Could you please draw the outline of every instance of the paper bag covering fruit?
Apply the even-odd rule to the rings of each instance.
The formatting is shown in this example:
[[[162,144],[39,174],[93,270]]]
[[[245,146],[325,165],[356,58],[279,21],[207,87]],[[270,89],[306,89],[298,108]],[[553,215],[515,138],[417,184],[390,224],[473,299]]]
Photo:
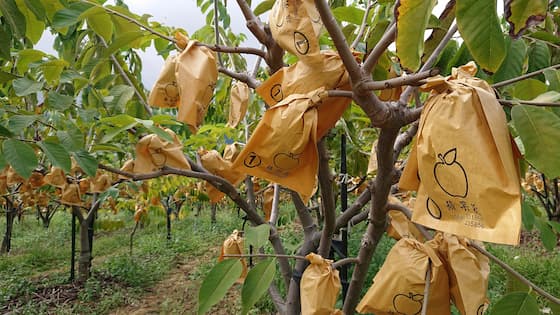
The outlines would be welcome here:
[[[341,286],[339,275],[339,271],[332,267],[332,261],[323,258],[319,255],[311,253],[305,257],[310,263],[303,273],[300,284],[301,314],[329,315],[333,314],[334,309]]]
[[[104,174],[99,171],[96,173],[96,177],[92,179],[90,186],[90,191],[94,193],[101,193],[107,190],[112,185],[111,180],[111,178],[109,174]]]
[[[199,127],[202,123],[208,109],[209,104],[213,96],[214,88],[216,84],[218,76],[218,72],[214,52],[207,47],[196,45],[196,41],[191,40],[177,58],[176,73],[180,98],[180,103],[178,113],[178,120],[188,124],[191,132],[196,133]]]
[[[78,184],[68,184],[64,186],[62,190],[61,203],[67,205],[73,205],[80,206],[83,204],[82,203],[79,186]]]
[[[49,173],[46,174],[44,178],[45,183],[46,183],[55,187],[59,187],[60,188],[66,185],[66,177],[62,169],[58,167],[57,167],[52,166],[49,172]]]
[[[451,299],[462,315],[483,315],[487,305],[487,299],[486,295],[487,291],[489,274],[489,259],[478,251],[470,246],[471,241],[463,237],[447,233],[438,232],[427,244],[438,251],[443,260],[448,271],[449,278]]]
[[[308,201],[314,190],[318,165],[317,139],[316,135],[317,125],[317,111],[316,106],[321,100],[318,94],[312,93],[307,95],[301,94],[293,94],[267,110],[248,142],[233,164],[233,170],[248,174],[274,182],[298,192],[304,201]]]
[[[6,174],[7,178],[7,183],[8,185],[12,185],[19,184],[25,182],[25,179],[21,176],[10,166],[8,169]]]
[[[274,195],[274,186],[269,186],[264,190],[263,195],[263,209],[265,221],[269,223],[272,211],[272,210]]]
[[[373,279],[373,284],[369,289],[356,308],[359,313],[374,313],[378,315],[401,314],[420,314],[423,302],[427,270],[431,267],[431,276],[427,310],[427,314],[434,315],[450,315],[450,302],[448,276],[442,261],[437,254],[431,247],[410,238],[402,238],[393,246],[381,268]]]
[[[211,173],[222,177],[231,183],[236,186],[243,180],[244,174],[234,171],[231,167],[232,163],[222,158],[220,154],[215,150],[208,151],[206,150],[199,150],[200,157],[203,167]],[[211,203],[218,203],[224,196],[224,194],[208,182],[206,182],[206,191],[210,199]]]
[[[165,140],[154,134],[150,134],[145,136],[140,139],[136,146],[136,157],[133,170],[134,173],[146,173],[158,171],[160,169],[164,166],[168,166],[176,168],[190,170],[190,166],[182,150],[183,146],[174,132],[169,129],[164,129],[174,140],[172,143]]]
[[[434,229],[468,237],[472,239],[513,245],[518,244],[521,224],[521,214],[519,176],[513,153],[505,115],[490,86],[484,81],[474,77],[476,66],[472,62],[453,71],[451,76],[431,78],[422,88],[432,92],[423,109],[415,142],[399,183],[401,189],[418,191],[412,220]]]
[[[274,106],[292,94],[306,94],[320,88],[327,90],[351,90],[348,74],[339,56],[335,52],[329,51],[324,51],[319,56],[321,64],[311,65],[300,62],[295,63],[289,67],[285,67],[278,71],[256,89],[256,93],[270,106]],[[317,138],[322,138],[327,131],[336,123],[350,103],[352,99],[344,97],[330,97],[323,100],[322,104],[318,106],[318,117]]]
[[[5,194],[8,192],[7,177],[5,173],[3,172],[1,173],[0,174],[0,194]]]
[[[44,175],[42,173],[33,171],[31,175],[28,180],[29,185],[33,188],[38,188],[44,185],[45,183],[44,179]]]
[[[124,172],[131,173],[135,172],[134,171],[134,165],[135,161],[132,159],[126,161],[125,162],[121,168],[120,170]],[[126,179],[130,178],[128,176],[120,175],[117,177],[120,179]]]
[[[322,27],[322,23],[320,15],[316,8],[313,0],[279,0],[274,3],[269,15],[269,25],[273,37],[280,46],[289,52],[295,55],[302,61],[309,63],[317,62],[320,49],[318,38]]]
[[[229,117],[227,125],[228,127],[235,128],[244,118],[248,107],[249,101],[249,87],[243,82],[237,82],[232,85],[230,96],[230,102]]]
[[[226,145],[224,149],[223,158],[227,161],[233,162],[237,157],[241,151],[242,149],[242,144],[238,142],[234,142]]]
[[[413,222],[410,221],[405,214],[398,210],[392,210],[389,206],[387,214],[389,218],[389,224],[386,231],[388,236],[398,240],[404,237],[408,238],[412,238],[417,240],[421,242],[425,242],[425,238]],[[393,196],[389,196],[388,202],[394,204],[402,204],[399,199]]]
[[[191,132],[196,133],[203,120],[212,97],[218,74],[214,53],[209,48],[198,45],[196,41],[190,40],[186,45],[183,51],[178,56],[170,56],[167,58],[163,68],[150,93],[148,102],[151,106],[160,107],[179,107],[178,112],[177,120],[184,122],[189,125]]]
[[[217,261],[221,261],[224,259],[240,259],[243,268],[242,273],[240,277],[237,281],[239,283],[243,283],[246,277],[248,271],[246,262],[244,258],[228,257],[224,257],[224,255],[240,255],[244,254],[244,240],[242,234],[243,232],[237,231],[239,230],[234,230],[232,234],[225,240],[222,246],[220,255]]]

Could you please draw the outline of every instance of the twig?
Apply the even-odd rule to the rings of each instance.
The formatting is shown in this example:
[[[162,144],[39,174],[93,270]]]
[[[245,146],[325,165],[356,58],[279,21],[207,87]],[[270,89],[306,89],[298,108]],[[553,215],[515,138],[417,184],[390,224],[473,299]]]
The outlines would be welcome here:
[[[427,269],[425,282],[424,295],[421,315],[427,315],[428,302],[429,298],[429,293],[431,281],[431,263],[428,259],[428,264]]]
[[[215,42],[216,46],[220,45],[220,36],[219,32],[218,15],[218,0],[214,0],[213,2],[214,8],[214,24],[215,38]],[[218,61],[220,66],[223,67],[223,63],[221,55],[219,51],[217,53]]]
[[[218,71],[227,75],[239,81],[246,83],[249,87],[254,88],[252,89],[256,88],[261,84],[255,78],[251,76],[246,73],[242,73],[236,72],[233,71],[223,67],[218,67]]]
[[[432,70],[421,71],[413,74],[390,79],[381,81],[373,81],[364,83],[362,87],[372,90],[379,90],[392,88],[405,85],[414,85],[414,86],[423,84],[422,80],[439,74],[439,69],[430,69]]]
[[[153,114],[152,110],[145,100],[140,92],[130,79],[128,75],[114,55],[115,54],[111,54],[110,57],[112,62],[119,72],[124,80],[125,80],[130,87],[132,87],[138,99],[145,109],[149,116],[152,116]],[[101,36],[97,36],[104,48],[108,48],[108,46],[106,42]]]
[[[174,38],[161,33],[141,23],[135,19],[125,15],[119,12],[106,7],[92,1],[86,0],[82,0],[82,2],[99,7],[103,9],[109,13],[113,15],[115,15],[128,21],[136,25],[157,36],[167,40],[171,42],[176,43],[176,41]]]
[[[354,264],[359,262],[358,258],[344,258],[333,263],[332,266],[333,268],[337,269],[347,264]]]
[[[538,75],[542,73],[547,70],[551,70],[558,69],[560,68],[560,64],[558,64],[545,68],[514,78],[496,83],[491,86],[494,88],[498,88],[511,84],[530,78]]]
[[[457,32],[457,24],[453,24],[449,29],[444,37],[433,52],[420,69],[419,72],[425,71],[431,68],[439,56],[445,48],[448,42],[452,39],[453,35]],[[415,88],[409,86],[405,90],[401,95],[399,99],[399,103],[404,107],[408,103],[408,99],[415,89]]]
[[[198,47],[199,46],[204,46],[216,52],[234,53],[243,54],[250,54],[262,57],[264,58],[266,56],[266,52],[264,50],[250,47],[232,47],[220,45],[214,45],[197,42]]]
[[[499,103],[503,105],[509,106],[509,107],[521,104],[528,105],[544,107],[560,107],[560,102],[540,102],[521,100],[512,100],[498,99]]]
[[[224,254],[223,257],[233,257],[246,258],[250,257],[257,258],[286,258],[303,260],[307,260],[305,256],[294,255],[290,255],[270,254]]]
[[[372,50],[366,59],[362,66],[363,71],[366,73],[371,73],[373,69],[377,63],[382,54],[387,48],[394,40],[396,35],[396,25],[393,21],[389,26],[381,38]]]
[[[351,45],[350,48],[354,50],[359,43],[364,33],[367,24],[369,13],[373,7],[373,5],[370,0],[368,0],[368,2],[366,8],[359,31],[354,41]]]
[[[543,290],[543,289],[534,284],[529,280],[520,274],[511,267],[477,244],[475,243],[470,243],[469,245],[474,248],[497,264],[513,276],[526,285],[532,288],[536,292],[547,299],[556,304],[560,304],[560,299]]]
[[[354,95],[352,91],[336,90],[328,90],[327,93],[328,93],[328,97],[342,97],[353,98]]]

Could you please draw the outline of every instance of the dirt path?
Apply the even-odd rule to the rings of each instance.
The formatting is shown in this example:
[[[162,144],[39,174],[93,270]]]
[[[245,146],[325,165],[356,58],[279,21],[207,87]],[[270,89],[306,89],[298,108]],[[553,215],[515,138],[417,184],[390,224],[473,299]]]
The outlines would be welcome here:
[[[170,272],[167,277],[149,289],[149,291],[138,300],[132,301],[127,305],[113,311],[111,314],[116,315],[180,314],[196,314],[197,310],[198,291],[204,275],[199,272],[203,264],[207,264],[215,260],[219,253],[219,248],[212,248],[200,256],[187,258],[183,261],[179,261],[176,265]],[[234,286],[228,293],[226,297],[213,308],[209,313],[221,315],[238,314],[240,310],[240,289]]]

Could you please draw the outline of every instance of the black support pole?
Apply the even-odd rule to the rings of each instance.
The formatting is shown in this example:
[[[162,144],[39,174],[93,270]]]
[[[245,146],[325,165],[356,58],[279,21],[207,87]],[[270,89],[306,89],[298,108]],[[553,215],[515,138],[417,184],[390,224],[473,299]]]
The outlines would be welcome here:
[[[75,215],[72,210],[71,227],[71,260],[70,265],[71,263],[70,270],[70,281],[73,281],[75,278],[75,269],[76,239],[76,215]]]

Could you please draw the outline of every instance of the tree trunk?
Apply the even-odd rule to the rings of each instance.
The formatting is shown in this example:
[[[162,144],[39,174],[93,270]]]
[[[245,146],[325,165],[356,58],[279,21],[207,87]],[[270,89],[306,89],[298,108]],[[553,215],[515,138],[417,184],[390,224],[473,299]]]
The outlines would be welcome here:
[[[15,208],[6,207],[6,229],[4,237],[0,249],[0,253],[7,253],[10,251],[11,247],[11,238],[13,227],[13,223],[15,218],[16,210]]]
[[[78,281],[85,282],[89,278],[90,274],[92,255],[91,256],[89,233],[89,220],[80,220],[80,256],[78,262]]]

